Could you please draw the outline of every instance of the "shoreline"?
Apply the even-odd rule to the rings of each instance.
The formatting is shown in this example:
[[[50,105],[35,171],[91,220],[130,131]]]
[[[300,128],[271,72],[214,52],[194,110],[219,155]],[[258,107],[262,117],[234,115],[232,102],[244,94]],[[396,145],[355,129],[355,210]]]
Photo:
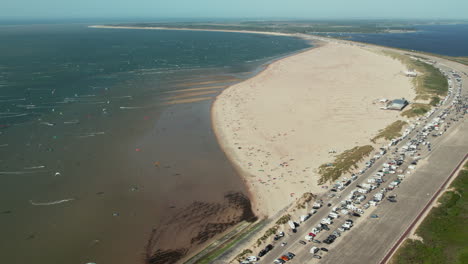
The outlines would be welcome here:
[[[117,26],[97,25],[92,25],[87,27],[90,28],[113,29],[130,29],[153,30],[164,30],[187,31],[196,31],[219,32],[242,33],[253,34],[272,35],[276,36],[280,36],[297,37],[297,36],[298,35],[294,34],[275,32],[269,32],[242,30],[232,30],[203,29],[181,28],[158,27],[148,27],[126,26]]]
[[[258,218],[267,218],[271,216],[259,214],[259,211],[257,210],[258,198],[254,193],[254,191],[247,180],[245,174],[245,170],[234,161],[232,155],[225,150],[222,145],[223,140],[222,134],[217,127],[214,122],[215,119],[214,114],[214,106],[219,96],[226,90],[233,86],[233,85],[225,87],[222,92],[214,99],[210,107],[210,111],[211,127],[214,134],[216,138],[218,144],[223,152],[225,156],[229,161],[245,185],[248,192],[248,195],[252,205],[252,210]],[[312,47],[277,58],[270,61],[261,66],[263,69],[259,70],[256,74],[249,78],[245,80],[240,82],[240,84],[250,79],[254,78],[264,72],[274,63],[290,57],[298,55],[323,46],[325,43],[321,41],[317,41],[316,44]]]
[[[213,130],[220,145],[228,158],[239,172],[251,194],[252,204],[254,211],[259,217],[268,217],[274,214],[276,210],[294,202],[302,193],[296,195],[296,191],[300,191],[293,188],[279,188],[279,193],[290,193],[290,199],[286,199],[287,201],[280,204],[275,209],[271,206],[264,210],[265,202],[264,200],[262,204],[261,199],[266,200],[266,197],[272,193],[265,195],[265,193],[259,194],[258,186],[256,187],[253,179],[257,178],[258,174],[257,175],[240,164],[245,164],[246,160],[239,157],[228,142],[228,135],[221,130],[219,123],[219,118],[216,117],[216,109],[221,97],[236,87],[241,86],[249,82],[258,78],[262,78],[262,75],[271,70],[277,64],[287,60],[293,60],[302,54],[313,51],[319,50],[323,47],[331,45],[347,45],[327,42],[326,44],[319,47],[314,47],[303,52],[280,59],[271,63],[262,71],[253,77],[233,86],[226,88],[215,100],[212,106],[212,118]],[[308,187],[315,194],[319,194],[327,190],[317,188],[319,187],[314,183],[315,187]],[[256,169],[262,170],[263,166],[259,167]],[[378,129],[375,129],[374,134],[378,132]],[[305,178],[301,178],[302,182],[306,180]],[[408,90],[411,90],[410,86],[407,86]],[[309,174],[315,174],[311,170]],[[407,97],[413,97],[413,94]],[[306,39],[314,39],[313,37]],[[386,57],[382,55],[376,55],[379,56]],[[366,49],[358,48],[364,50]]]
[[[381,49],[403,51],[419,54],[429,55],[419,51],[408,50],[374,44],[355,41],[335,39],[326,37],[316,36],[311,36],[296,34],[281,34],[282,36],[286,36],[302,38],[307,40],[322,41],[329,42],[329,41],[364,47],[370,49]],[[270,32],[258,32],[226,30],[212,30],[180,28],[179,29],[169,28],[151,28],[143,27],[139,28],[133,27],[117,27],[105,26],[101,27],[97,26],[97,28],[117,28],[140,29],[170,30],[204,31],[226,32],[241,33],[267,34],[268,35],[277,35]],[[222,148],[224,153],[235,169],[240,174],[241,178],[248,190],[250,199],[254,210],[257,207],[255,206],[257,197],[248,182],[242,171],[243,171],[242,167],[232,160],[231,156]],[[284,57],[272,60],[271,62],[267,63],[265,67],[249,79],[255,78],[257,76],[268,69],[271,65],[277,61],[293,57],[300,53],[306,52],[311,49],[315,49],[317,47],[312,47],[293,54],[289,54]],[[220,137],[214,124],[213,111],[214,101],[210,108],[212,129],[215,133],[215,136],[220,146],[222,140]],[[442,58],[444,55],[436,54],[428,54],[431,56]],[[231,89],[232,85],[224,89],[226,90]],[[218,97],[214,100],[217,101]]]

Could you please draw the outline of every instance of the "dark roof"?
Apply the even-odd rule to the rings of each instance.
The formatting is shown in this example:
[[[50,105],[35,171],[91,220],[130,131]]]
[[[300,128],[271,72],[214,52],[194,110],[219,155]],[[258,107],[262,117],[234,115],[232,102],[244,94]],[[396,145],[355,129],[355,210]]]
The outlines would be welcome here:
[[[391,102],[393,104],[398,104],[403,105],[408,104],[408,101],[404,99],[396,99]]]

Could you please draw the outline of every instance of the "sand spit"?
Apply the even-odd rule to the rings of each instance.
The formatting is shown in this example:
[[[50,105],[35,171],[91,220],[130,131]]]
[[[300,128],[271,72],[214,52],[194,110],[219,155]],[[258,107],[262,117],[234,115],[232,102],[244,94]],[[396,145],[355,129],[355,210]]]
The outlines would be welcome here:
[[[164,105],[168,105],[181,104],[192,103],[209,100],[213,99],[213,97],[198,97],[194,98],[181,99],[171,100],[163,103]]]
[[[317,185],[318,177],[316,170],[321,164],[332,161],[335,154],[329,154],[330,150],[334,150],[338,153],[356,146],[370,144],[370,140],[383,128],[400,118],[398,112],[381,110],[376,102],[381,98],[414,98],[415,94],[410,80],[401,73],[407,69],[398,61],[362,47],[329,42],[319,47],[275,62],[257,76],[230,87],[220,94],[213,105],[212,114],[214,129],[222,148],[230,159],[242,173],[253,196],[254,208],[258,214],[269,216],[298,198],[305,192],[319,193],[324,190]]]
[[[239,30],[228,30],[224,29],[220,30],[212,29],[204,29],[184,28],[180,28],[158,27],[149,27],[127,26],[117,26],[97,25],[87,26],[90,28],[100,28],[121,29],[134,29],[155,30],[169,30],[190,31],[201,31],[222,32],[244,33],[255,34],[271,35],[280,36],[292,36],[292,34],[283,33],[275,32],[263,32],[259,31]]]
[[[212,86],[197,88],[192,88],[176,90],[173,90],[165,92],[163,92],[167,94],[174,93],[183,93],[191,91],[211,90],[212,90],[224,88],[227,86],[225,85],[221,85],[219,86]]]

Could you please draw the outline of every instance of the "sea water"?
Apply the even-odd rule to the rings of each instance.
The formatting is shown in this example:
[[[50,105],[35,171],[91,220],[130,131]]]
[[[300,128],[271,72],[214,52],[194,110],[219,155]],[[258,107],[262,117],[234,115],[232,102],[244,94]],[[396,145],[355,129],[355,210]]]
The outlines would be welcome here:
[[[343,37],[355,41],[411,50],[427,52],[443,55],[454,56],[468,56],[468,24],[447,24],[443,25],[418,25],[414,26],[415,30],[414,32],[399,33],[386,33],[364,34],[357,33],[353,34],[344,33],[332,34],[327,34],[333,37]]]
[[[85,25],[57,25],[0,26],[0,230],[1,263],[84,263],[88,262],[122,264],[151,262],[156,263],[171,263],[207,243],[216,235],[239,222],[253,218],[245,186],[220,149],[211,130],[210,109],[216,93],[201,95],[192,94],[193,103],[179,103],[171,93],[176,90],[205,87],[214,81],[220,87],[250,77],[263,64],[275,58],[310,47],[305,41],[288,37],[216,32],[170,31],[89,28]]]

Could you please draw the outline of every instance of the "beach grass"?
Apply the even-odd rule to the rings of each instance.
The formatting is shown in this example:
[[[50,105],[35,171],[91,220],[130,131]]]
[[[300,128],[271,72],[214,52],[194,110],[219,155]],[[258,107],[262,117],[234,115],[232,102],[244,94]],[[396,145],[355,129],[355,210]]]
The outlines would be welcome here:
[[[448,89],[448,84],[447,80],[443,74],[434,66],[419,60],[412,59],[409,56],[390,51],[383,51],[383,53],[394,58],[399,60],[409,68],[415,70],[419,74],[413,79],[413,83],[415,87],[415,91],[418,97],[422,99],[428,99],[432,96],[436,95],[439,96],[443,96],[447,95]]]
[[[246,255],[254,253],[253,252],[253,251],[249,249],[244,249],[246,250],[243,250],[240,254],[235,257],[236,260],[240,262],[241,262],[242,258],[244,258]]]
[[[336,180],[345,173],[349,172],[353,169],[357,168],[357,163],[362,160],[371,153],[375,149],[370,145],[366,145],[364,146],[358,146],[337,155],[333,163],[324,164],[319,167],[319,172],[320,178],[318,183],[319,185],[323,184],[327,182],[332,182]]]
[[[432,106],[436,106],[440,101],[440,97],[437,96],[433,96],[433,98],[432,96],[429,104]]]
[[[278,231],[279,227],[280,226],[276,225],[272,227],[265,231],[264,235],[258,239],[256,245],[259,246],[264,242],[270,237],[276,233]]]
[[[305,192],[296,202],[296,206],[295,209],[305,209],[309,203],[317,197],[317,196],[309,192]]]
[[[397,120],[385,128],[379,131],[379,132],[371,141],[375,143],[377,140],[382,138],[386,140],[390,140],[401,136],[401,131],[403,127],[408,123],[406,122],[401,120]]]
[[[454,57],[446,56],[442,56],[442,57],[447,59],[450,60],[466,65],[468,65],[468,57]]]
[[[285,224],[291,219],[291,215],[289,214],[287,214],[281,217],[281,218],[277,220],[276,224],[278,225]]]
[[[440,263],[449,264],[468,263],[468,228],[466,228],[466,222],[468,214],[468,163],[466,163],[463,170],[459,173],[447,192],[438,200],[439,205],[432,209],[416,231],[417,235],[422,238],[422,241],[408,239],[396,253],[390,262],[393,264],[421,264]]]
[[[410,109],[406,110],[405,111],[401,113],[401,115],[410,118],[420,116],[426,114],[431,109],[431,105],[427,104],[417,103],[413,103],[415,104],[411,104]]]

